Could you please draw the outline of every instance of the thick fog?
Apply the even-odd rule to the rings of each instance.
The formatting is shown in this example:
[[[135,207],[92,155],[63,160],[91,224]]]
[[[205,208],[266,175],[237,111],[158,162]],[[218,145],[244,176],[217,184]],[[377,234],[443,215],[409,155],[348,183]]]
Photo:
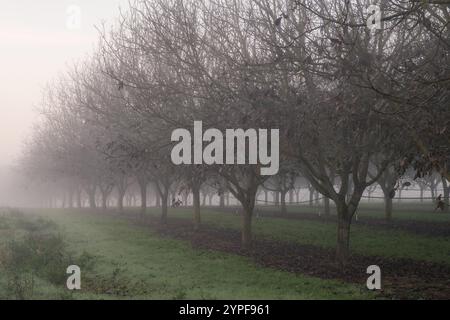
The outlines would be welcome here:
[[[41,101],[43,87],[72,63],[83,58],[96,44],[98,37],[96,26],[101,27],[103,22],[109,24],[120,14],[119,7],[126,8],[127,0],[68,1],[62,0],[46,0],[36,1],[20,0],[14,1],[0,0],[0,150],[0,187],[2,191],[0,199],[0,205],[11,202],[18,203],[11,200],[11,196],[5,195],[14,188],[10,182],[14,173],[11,169],[16,166],[22,150],[23,143],[31,132],[33,121],[39,116],[34,107]],[[77,20],[77,8],[79,8],[79,24]]]
[[[450,92],[448,88],[450,76],[450,0],[411,1],[395,0],[78,0],[0,1],[0,299],[107,299],[188,300],[175,311],[180,315],[204,315],[221,314],[215,307],[193,307],[190,300],[319,299],[450,299]],[[222,314],[272,315],[270,306],[238,304]]]

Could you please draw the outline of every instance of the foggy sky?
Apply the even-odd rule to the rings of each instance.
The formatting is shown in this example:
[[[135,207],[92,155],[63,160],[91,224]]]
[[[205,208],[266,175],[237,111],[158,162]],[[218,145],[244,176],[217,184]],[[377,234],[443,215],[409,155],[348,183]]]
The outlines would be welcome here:
[[[0,166],[7,166],[12,165],[19,154],[22,142],[31,131],[31,125],[37,114],[34,109],[41,99],[41,92],[46,83],[54,78],[60,73],[65,71],[67,65],[91,52],[97,41],[97,32],[94,26],[99,25],[103,22],[112,22],[119,14],[119,7],[126,8],[128,4],[127,0],[14,0],[0,0]],[[70,18],[68,10],[73,4],[81,8],[81,20],[80,29],[71,29],[67,27]]]

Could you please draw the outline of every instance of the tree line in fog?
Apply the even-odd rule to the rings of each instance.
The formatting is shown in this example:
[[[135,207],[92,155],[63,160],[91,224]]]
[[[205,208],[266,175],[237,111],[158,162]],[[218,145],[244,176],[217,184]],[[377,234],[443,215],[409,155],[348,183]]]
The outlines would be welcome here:
[[[87,58],[74,64],[61,76],[48,84],[39,106],[40,116],[26,145],[20,164],[21,168],[47,199],[63,193],[68,204],[80,204],[86,198],[91,208],[97,207],[96,198],[100,196],[102,207],[106,208],[110,198],[115,198],[119,210],[132,203],[131,196],[138,194],[143,218],[146,209],[148,189],[161,207],[161,224],[167,224],[168,208],[174,200],[191,198],[193,205],[193,225],[196,231],[201,227],[202,194],[216,194],[223,206],[231,194],[242,206],[242,247],[250,248],[252,240],[251,228],[258,193],[264,190],[277,193],[284,214],[286,198],[292,199],[301,186],[321,195],[327,215],[332,201],[337,211],[337,259],[344,266],[348,259],[350,226],[362,198],[375,185],[379,185],[384,193],[387,212],[392,211],[392,198],[405,186],[403,177],[432,188],[443,185],[447,207],[449,194],[450,117],[449,98],[449,6],[445,4],[392,0],[380,0],[381,20],[379,29],[367,28],[369,0],[140,0],[131,2],[130,8],[119,17],[112,28],[99,27],[99,40],[95,51]],[[171,161],[171,133],[178,128],[193,129],[194,121],[202,121],[204,128],[217,128],[223,132],[229,128],[275,128],[280,130],[280,165],[276,176],[263,176],[259,165],[209,165],[176,166]]]

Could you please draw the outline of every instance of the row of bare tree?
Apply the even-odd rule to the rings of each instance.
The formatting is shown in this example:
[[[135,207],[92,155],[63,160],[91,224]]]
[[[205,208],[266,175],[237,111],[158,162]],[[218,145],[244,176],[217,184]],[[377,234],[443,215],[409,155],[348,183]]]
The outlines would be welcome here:
[[[171,194],[174,189],[192,194],[194,229],[200,228],[200,189],[207,183],[214,186],[220,195],[230,192],[242,205],[242,247],[250,248],[252,240],[251,227],[257,193],[261,186],[281,193],[282,200],[300,175],[325,197],[326,206],[334,202],[338,215],[337,260],[344,267],[348,260],[351,222],[366,189],[377,182],[384,186],[388,195],[394,190],[401,174],[407,170],[414,170],[417,179],[437,172],[447,184],[450,143],[449,78],[449,6],[418,1],[380,0],[381,28],[374,31],[367,27],[369,0],[135,0],[111,29],[99,28],[99,45],[89,58],[76,64],[64,75],[48,86],[41,105],[42,114],[23,158],[23,168],[37,179],[48,182],[63,181],[74,190],[83,189],[94,207],[96,193],[101,192],[104,206],[113,189],[117,189],[120,209],[131,182],[139,185],[143,215],[150,181],[161,200],[161,223],[166,224]],[[170,160],[171,134],[175,128],[192,129],[194,121],[203,121],[203,125],[223,131],[228,128],[280,128],[280,170],[277,176],[270,178],[261,175],[259,165],[174,166]]]

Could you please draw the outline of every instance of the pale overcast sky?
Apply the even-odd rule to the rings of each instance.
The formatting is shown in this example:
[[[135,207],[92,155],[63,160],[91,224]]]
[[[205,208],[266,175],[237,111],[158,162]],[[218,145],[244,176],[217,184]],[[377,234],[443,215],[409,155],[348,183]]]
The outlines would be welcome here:
[[[128,0],[12,0],[0,0],[0,165],[10,165],[18,154],[23,140],[30,131],[31,124],[36,116],[32,108],[40,101],[42,89],[46,83],[66,69],[67,64],[84,56],[89,53],[97,42],[97,32],[94,26],[100,25],[102,21],[111,22],[119,15],[119,7],[125,9],[128,5]],[[77,20],[79,10],[80,14]]]

